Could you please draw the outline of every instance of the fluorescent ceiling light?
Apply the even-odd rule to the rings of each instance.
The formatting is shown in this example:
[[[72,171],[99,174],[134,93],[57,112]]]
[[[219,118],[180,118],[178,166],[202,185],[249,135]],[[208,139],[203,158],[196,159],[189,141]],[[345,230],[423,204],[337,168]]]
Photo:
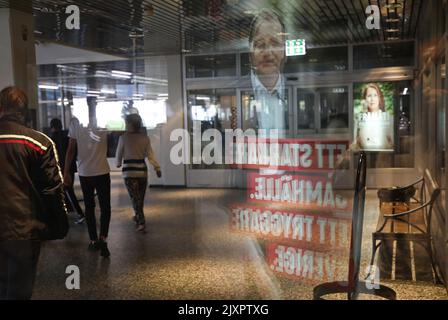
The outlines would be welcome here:
[[[133,74],[129,72],[128,72],[113,70],[110,72],[113,74],[123,75],[130,76]]]
[[[92,90],[88,90],[87,93],[90,94],[100,94],[101,92],[102,91]]]
[[[112,74],[112,78],[113,77],[121,79],[131,79],[131,76],[122,75],[116,74]]]
[[[116,91],[113,90],[103,89],[102,88],[101,93],[106,94],[116,94]]]
[[[43,84],[45,85],[39,85],[39,87],[40,89],[55,90],[59,89],[59,86],[57,85],[47,85]]]
[[[158,94],[158,97],[168,97],[168,94]]]
[[[196,100],[200,100],[209,101],[212,99],[210,97],[198,96],[197,95]]]
[[[130,79],[132,75],[132,73],[122,71],[112,70],[111,73],[112,77],[127,79]]]

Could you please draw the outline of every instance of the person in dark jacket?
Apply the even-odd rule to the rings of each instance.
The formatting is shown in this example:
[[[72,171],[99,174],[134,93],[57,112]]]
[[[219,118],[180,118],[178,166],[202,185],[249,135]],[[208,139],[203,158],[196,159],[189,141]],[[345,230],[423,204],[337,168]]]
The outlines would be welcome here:
[[[63,130],[62,123],[60,119],[55,118],[50,121],[51,138],[55,143],[56,147],[58,151],[58,155],[62,172],[64,172],[65,164],[65,160],[69,142],[68,132]],[[75,210],[78,215],[77,224],[82,224],[85,220],[85,216],[80,206],[75,193],[73,186],[65,186],[65,198],[67,203],[70,204],[72,209]],[[76,161],[74,160],[70,166],[70,173],[72,181],[74,180],[74,176],[76,171]]]
[[[7,87],[0,92],[0,239],[0,299],[18,299],[23,300],[31,298],[40,250],[40,239],[51,239],[49,230],[60,226],[60,232],[55,239],[64,238],[68,230],[67,212],[64,200],[62,173],[58,164],[58,157],[56,149],[52,140],[43,134],[26,127],[24,122],[28,101],[26,94],[21,90],[15,87]]]

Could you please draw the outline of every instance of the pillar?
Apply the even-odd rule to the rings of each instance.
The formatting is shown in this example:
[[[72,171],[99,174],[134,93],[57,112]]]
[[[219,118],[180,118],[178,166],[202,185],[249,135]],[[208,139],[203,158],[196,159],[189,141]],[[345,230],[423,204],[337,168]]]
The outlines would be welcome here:
[[[28,8],[20,8],[28,11],[21,11],[11,8],[4,8],[0,9],[0,30],[2,30],[2,35],[0,38],[0,88],[13,85],[21,88],[27,93],[29,100],[30,114],[32,121],[32,125],[37,128],[39,124],[37,113],[38,104],[37,81],[37,74],[35,48],[34,27],[34,18],[31,11],[31,3]]]

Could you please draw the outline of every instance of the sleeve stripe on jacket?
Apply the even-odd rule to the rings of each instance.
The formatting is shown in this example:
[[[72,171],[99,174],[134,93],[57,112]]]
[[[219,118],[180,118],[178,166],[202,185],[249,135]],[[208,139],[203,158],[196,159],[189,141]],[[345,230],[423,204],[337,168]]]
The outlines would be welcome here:
[[[40,150],[44,152],[47,151],[48,148],[42,144],[38,141],[30,137],[22,135],[0,135],[0,140],[13,141],[25,141],[29,142],[27,145],[30,143],[32,144]],[[11,142],[9,143],[13,143],[15,142]],[[25,144],[27,143],[22,143]]]

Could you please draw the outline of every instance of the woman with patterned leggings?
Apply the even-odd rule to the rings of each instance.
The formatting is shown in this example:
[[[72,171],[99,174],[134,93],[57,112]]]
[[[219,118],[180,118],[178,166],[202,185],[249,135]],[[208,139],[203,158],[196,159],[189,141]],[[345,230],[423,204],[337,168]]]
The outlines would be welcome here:
[[[146,133],[142,132],[142,118],[137,114],[131,114],[126,117],[126,133],[120,137],[116,153],[116,160],[118,169],[123,166],[122,170],[125,183],[132,202],[135,214],[134,219],[137,225],[137,231],[145,232],[144,199],[148,182],[147,168],[145,158],[147,158],[156,171],[159,178],[161,177],[160,165],[155,158],[154,153],[152,149],[150,140]]]

